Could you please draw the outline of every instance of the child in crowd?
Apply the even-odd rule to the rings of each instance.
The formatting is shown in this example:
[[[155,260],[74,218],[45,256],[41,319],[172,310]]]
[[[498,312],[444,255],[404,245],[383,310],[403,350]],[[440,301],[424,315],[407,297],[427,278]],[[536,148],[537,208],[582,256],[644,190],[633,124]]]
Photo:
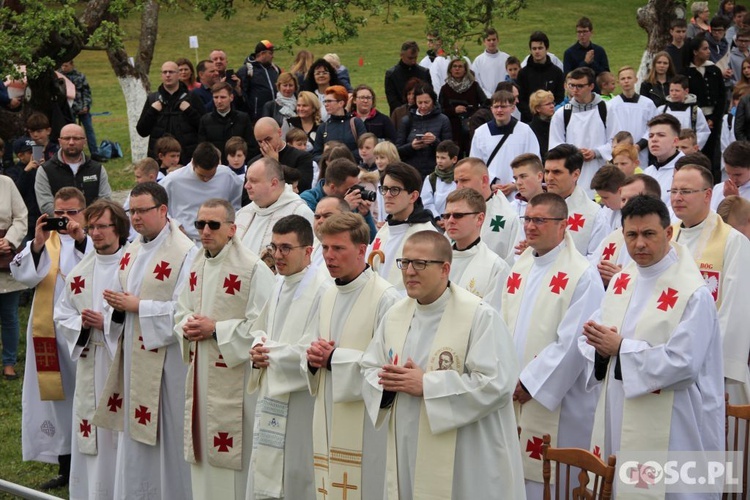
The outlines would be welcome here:
[[[360,168],[367,171],[371,171],[376,170],[374,159],[373,151],[378,142],[378,138],[372,133],[367,133],[363,134],[359,137],[357,142],[359,154],[361,160],[359,164]]]
[[[510,56],[506,59],[505,66],[507,75],[506,76],[505,81],[516,82],[519,71],[520,73],[521,65],[520,60],[515,56]]]
[[[438,218],[438,225],[443,228],[443,222],[440,217],[445,210],[447,196],[456,189],[456,184],[454,181],[454,171],[455,165],[458,161],[459,146],[451,140],[446,140],[439,143],[436,150],[436,166],[434,171],[425,178],[421,194],[422,201],[425,209],[431,211],[434,217]]]
[[[173,137],[169,135],[165,135],[156,141],[154,149],[160,166],[160,170],[163,175],[167,175],[181,167],[180,163],[181,147],[180,143]]]
[[[596,82],[597,86],[600,90],[600,95],[603,100],[608,101],[615,97],[614,91],[616,87],[616,80],[614,76],[611,72],[605,71],[597,75]]]
[[[602,209],[598,211],[596,217],[601,220],[604,220],[604,224],[612,231],[621,227],[621,219],[620,210],[622,205],[619,190],[625,180],[626,176],[624,172],[611,163],[607,163],[598,170],[592,179],[590,186],[597,194],[601,201]]]
[[[634,141],[633,137],[631,133],[627,131],[620,131],[615,134],[612,139],[611,144],[613,150],[617,145],[621,144],[625,144],[634,145]]]
[[[59,144],[50,140],[50,136],[52,130],[48,117],[42,113],[36,112],[28,116],[25,124],[27,133],[36,144],[44,147],[44,161],[52,159],[59,149]]]
[[[285,183],[291,186],[295,194],[299,194],[299,189],[298,184],[301,176],[298,170],[294,168],[282,165]]]
[[[639,153],[637,147],[632,144],[623,142],[613,146],[612,156],[613,154],[612,163],[624,173],[626,177],[643,172],[640,166]]]
[[[721,161],[722,181],[727,180],[728,176],[725,169],[725,165],[723,157],[723,153],[729,145],[736,140],[734,125],[734,121],[739,100],[750,90],[747,86],[738,86],[732,91],[732,104],[730,109],[723,117],[723,122],[721,132],[720,143],[722,155]]]
[[[246,141],[242,137],[234,136],[227,140],[224,150],[227,157],[228,166],[238,175],[245,175],[246,171],[246,167],[248,146]]]
[[[386,167],[390,164],[400,162],[400,157],[396,147],[391,141],[382,141],[377,144],[373,150],[373,154],[376,166],[379,176],[376,186],[379,188]],[[383,204],[384,200],[382,195],[378,192],[376,202],[373,206],[373,209],[377,204],[377,219],[374,210],[373,217],[376,223],[376,226],[379,230],[385,222],[386,212]]]
[[[708,140],[710,134],[710,130],[704,114],[701,108],[697,105],[695,95],[689,92],[689,81],[687,76],[681,75],[677,75],[670,80],[670,93],[666,104],[657,108],[657,114],[666,113],[673,115],[681,122],[681,128],[689,128],[695,131],[698,145],[701,149],[705,145]]]
[[[693,153],[699,152],[700,148],[698,147],[698,143],[696,134],[694,130],[687,128],[682,128],[678,140],[678,149],[686,155]]]
[[[285,134],[285,140],[287,144],[294,148],[304,152],[308,152],[308,136],[302,129],[296,128],[292,128]],[[313,160],[313,179],[312,184],[313,188],[317,184],[319,173],[319,163]]]
[[[36,222],[41,213],[37,203],[36,193],[34,187],[37,168],[41,165],[33,159],[33,147],[36,146],[35,141],[25,136],[14,140],[12,148],[17,160],[13,167],[11,172],[6,172],[14,181],[28,209],[28,226],[26,240],[34,238]]]
[[[133,171],[136,183],[137,184],[148,182],[158,182],[165,177],[159,170],[159,164],[152,158],[146,158],[133,165]],[[127,203],[128,199],[124,202]]]

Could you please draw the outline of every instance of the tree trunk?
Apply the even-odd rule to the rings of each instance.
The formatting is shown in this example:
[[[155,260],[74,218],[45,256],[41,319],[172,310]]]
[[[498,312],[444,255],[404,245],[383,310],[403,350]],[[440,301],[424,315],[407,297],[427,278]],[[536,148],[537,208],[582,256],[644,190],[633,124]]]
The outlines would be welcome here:
[[[150,88],[150,82],[148,76],[155,46],[158,24],[159,3],[155,0],[147,0],[144,6],[141,22],[141,34],[138,52],[132,66],[128,56],[124,49],[108,50],[108,58],[122,89],[126,104],[131,150],[131,162],[137,162],[146,157],[148,152],[148,137],[142,137],[136,132],[136,127]]]
[[[671,42],[670,25],[673,19],[685,18],[685,4],[679,0],[650,0],[646,5],[638,9],[636,17],[640,27],[645,30],[648,36],[647,46],[643,55],[637,75],[639,82],[643,82],[648,74],[654,54],[665,49],[667,45]]]

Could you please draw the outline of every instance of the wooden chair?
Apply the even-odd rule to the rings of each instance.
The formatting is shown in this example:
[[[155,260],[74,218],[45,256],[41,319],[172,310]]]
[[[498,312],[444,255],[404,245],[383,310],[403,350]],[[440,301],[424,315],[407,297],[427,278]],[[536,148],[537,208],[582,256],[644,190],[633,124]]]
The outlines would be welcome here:
[[[728,403],[729,396],[725,394],[726,404],[726,447],[727,451],[737,451],[742,450],[742,493],[724,493],[723,499],[742,499],[747,498],[748,478],[748,456],[750,449],[750,405],[733,405]]]
[[[551,491],[550,487],[551,471],[550,461],[555,461],[555,499],[565,498],[567,500],[610,500],[612,496],[612,490],[615,472],[616,457],[610,454],[607,465],[592,453],[586,450],[574,448],[551,448],[550,443],[551,437],[546,433],[543,437],[543,471],[544,487],[543,500],[551,500]],[[571,467],[581,468],[577,478],[577,485],[571,485]],[[561,465],[565,466],[564,498],[561,494]],[[589,472],[594,475],[594,483],[592,488],[587,488],[590,481]]]

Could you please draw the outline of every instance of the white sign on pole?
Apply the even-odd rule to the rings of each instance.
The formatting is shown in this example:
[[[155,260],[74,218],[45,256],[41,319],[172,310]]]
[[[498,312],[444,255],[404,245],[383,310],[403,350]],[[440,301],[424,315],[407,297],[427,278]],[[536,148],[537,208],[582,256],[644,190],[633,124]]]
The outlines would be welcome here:
[[[194,49],[195,49],[199,48],[198,37],[196,36],[189,36],[189,48]]]

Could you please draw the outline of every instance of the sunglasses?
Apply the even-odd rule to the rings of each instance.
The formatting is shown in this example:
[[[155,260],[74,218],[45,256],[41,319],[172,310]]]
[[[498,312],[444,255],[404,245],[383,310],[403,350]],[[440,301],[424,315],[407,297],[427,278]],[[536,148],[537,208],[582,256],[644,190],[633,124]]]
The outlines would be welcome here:
[[[222,221],[207,220],[209,221],[203,220],[195,220],[194,223],[194,227],[199,231],[204,229],[208,225],[209,228],[214,231],[219,229],[221,227]]]

